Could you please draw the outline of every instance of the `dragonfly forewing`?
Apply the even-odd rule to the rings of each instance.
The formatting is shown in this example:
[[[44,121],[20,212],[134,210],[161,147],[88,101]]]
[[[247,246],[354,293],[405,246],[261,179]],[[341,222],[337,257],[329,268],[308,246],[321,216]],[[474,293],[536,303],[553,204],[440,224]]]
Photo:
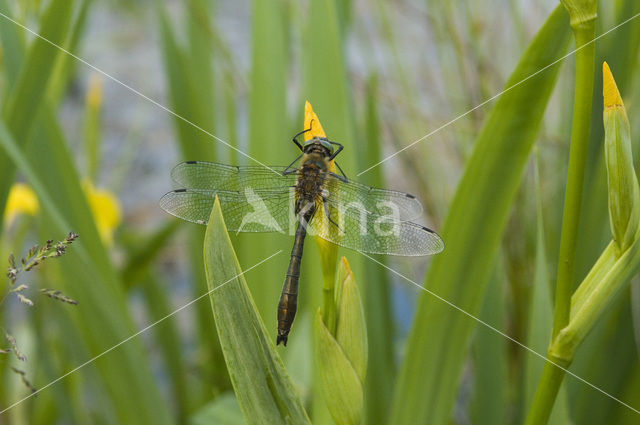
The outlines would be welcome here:
[[[296,181],[296,175],[282,175],[283,166],[275,166],[268,169],[261,166],[232,166],[223,164],[199,161],[188,161],[176,165],[171,172],[171,176],[175,183],[184,188],[212,190],[241,191],[248,187],[255,189],[253,190],[270,189],[295,186]],[[277,170],[277,174],[270,169]]]
[[[392,216],[398,221],[408,221],[416,219],[422,215],[423,209],[422,205],[413,195],[402,192],[375,188],[352,181],[348,180],[346,181],[337,177],[329,175],[325,183],[325,186],[329,195],[329,200],[340,203],[353,205],[354,207],[364,209],[373,214],[388,216]]]
[[[294,187],[298,176],[297,172],[286,175],[281,174],[285,167],[281,166],[272,166],[279,174],[261,166],[233,166],[216,163],[200,161],[188,161],[176,165],[171,172],[171,177],[178,186],[182,188],[222,191],[243,191],[248,187],[256,190],[277,189],[285,187]],[[375,214],[382,215],[394,215],[398,221],[406,221],[415,219],[421,216],[423,209],[421,204],[413,195],[396,191],[373,188],[350,180],[328,175],[325,182],[325,186],[329,199],[339,200],[344,203],[352,203]]]

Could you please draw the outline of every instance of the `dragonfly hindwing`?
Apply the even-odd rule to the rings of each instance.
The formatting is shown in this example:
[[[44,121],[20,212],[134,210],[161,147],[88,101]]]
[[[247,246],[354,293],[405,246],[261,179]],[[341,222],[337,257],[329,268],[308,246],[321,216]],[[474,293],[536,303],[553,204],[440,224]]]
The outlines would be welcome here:
[[[259,195],[255,193],[251,187],[246,187],[244,192],[248,203],[253,209],[253,212],[249,212],[243,216],[242,221],[236,233],[240,233],[246,225],[253,223],[259,224],[268,229],[282,233],[284,232],[274,217],[270,213],[265,203]]]

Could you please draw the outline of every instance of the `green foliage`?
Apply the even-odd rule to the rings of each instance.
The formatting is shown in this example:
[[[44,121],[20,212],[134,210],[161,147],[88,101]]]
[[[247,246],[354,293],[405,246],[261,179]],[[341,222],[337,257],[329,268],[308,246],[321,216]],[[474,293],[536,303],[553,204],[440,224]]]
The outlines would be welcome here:
[[[291,423],[302,424],[310,422],[280,357],[275,350],[274,343],[257,313],[257,309],[250,294],[243,274],[227,233],[219,203],[216,197],[205,236],[204,249],[204,259],[210,300],[222,348],[237,398],[245,419],[248,423],[281,424]]]
[[[25,182],[35,193],[39,207],[8,221],[0,214],[0,260],[45,239],[62,240],[72,230],[81,236],[62,258],[40,262],[29,274],[18,273],[45,252],[11,264],[0,311],[4,347],[0,345],[0,412],[1,423],[202,424],[285,423],[349,424],[491,424],[550,423],[637,424],[640,389],[640,299],[636,275],[640,265],[638,186],[635,169],[640,157],[637,80],[640,27],[636,19],[590,44],[590,39],[640,12],[638,1],[599,2],[592,0],[564,0],[555,7],[510,1],[505,9],[485,1],[363,2],[329,0],[232,3],[204,0],[178,2],[0,1],[0,11],[171,110],[170,115],[103,76],[98,84],[95,70],[0,15],[0,212],[15,182]],[[415,193],[426,209],[417,219],[442,234],[447,249],[423,264],[399,258],[375,257],[384,265],[425,284],[426,288],[631,406],[632,410],[425,292],[396,282],[395,276],[358,253],[346,252],[354,272],[349,280],[326,259],[337,254],[307,239],[301,274],[298,313],[287,347],[275,347],[276,307],[292,240],[284,234],[228,235],[217,203],[206,229],[164,216],[154,203],[168,187],[169,165],[188,159],[248,165],[286,165],[300,153],[289,138],[303,128],[303,104],[311,102],[329,138],[346,145],[337,160],[350,180]],[[105,240],[101,217],[106,208],[86,189],[90,184],[121,200],[124,220]],[[600,64],[611,64],[621,99],[603,113]],[[143,120],[115,108],[124,101],[144,109]],[[550,66],[566,53],[573,33],[581,53]],[[378,166],[367,169],[427,134],[431,135]],[[131,48],[145,50],[140,58],[127,57]],[[559,250],[561,236],[572,243]],[[142,59],[147,69],[130,68]],[[14,406],[34,390],[44,390]]]
[[[478,314],[491,268],[532,144],[537,136],[540,123],[558,72],[556,67],[539,74],[505,93],[498,100],[479,135],[443,227],[442,234],[446,244],[445,252],[434,258],[426,278],[426,284],[429,289],[472,314]],[[452,410],[456,396],[469,338],[477,323],[428,294],[423,293],[407,344],[407,350],[397,383],[391,419],[392,423],[399,424],[420,422],[444,423]],[[566,48],[570,32],[566,25],[566,12],[558,7],[528,47],[506,85],[507,89],[562,56]]]

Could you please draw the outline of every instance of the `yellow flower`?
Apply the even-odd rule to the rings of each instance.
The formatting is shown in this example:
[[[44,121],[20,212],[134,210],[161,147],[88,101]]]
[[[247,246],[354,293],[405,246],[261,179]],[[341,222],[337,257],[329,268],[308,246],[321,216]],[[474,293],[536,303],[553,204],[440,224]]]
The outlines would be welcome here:
[[[112,192],[101,189],[96,189],[90,181],[83,181],[83,188],[97,228],[103,241],[110,246],[113,242],[113,233],[121,221],[121,208],[118,200]]]
[[[16,183],[12,185],[9,193],[4,214],[4,220],[7,226],[10,225],[17,215],[22,214],[27,214],[32,216],[36,215],[39,209],[39,204],[36,195],[30,187],[23,183]]]

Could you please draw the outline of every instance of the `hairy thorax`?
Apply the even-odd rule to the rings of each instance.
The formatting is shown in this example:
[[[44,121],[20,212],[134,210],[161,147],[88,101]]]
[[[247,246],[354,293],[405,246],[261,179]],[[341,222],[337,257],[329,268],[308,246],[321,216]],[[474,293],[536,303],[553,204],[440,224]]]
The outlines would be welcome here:
[[[320,153],[313,152],[304,155],[300,165],[296,189],[296,214],[304,209],[305,205],[309,208],[315,210],[316,204],[321,197],[325,180],[329,165],[328,159]]]

